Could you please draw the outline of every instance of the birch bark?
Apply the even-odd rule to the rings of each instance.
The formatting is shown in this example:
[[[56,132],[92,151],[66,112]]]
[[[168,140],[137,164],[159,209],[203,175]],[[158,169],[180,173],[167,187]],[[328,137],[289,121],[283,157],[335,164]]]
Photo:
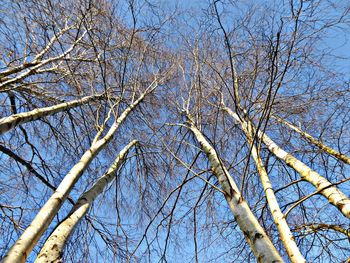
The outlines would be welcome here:
[[[137,142],[135,139],[126,146],[121,150],[116,159],[105,174],[99,178],[97,182],[87,191],[79,198],[77,202],[73,207],[66,219],[60,223],[46,241],[43,246],[36,259],[35,263],[47,263],[45,262],[57,263],[62,262],[62,259],[64,247],[69,237],[72,233],[77,225],[88,211],[94,201],[98,195],[102,193],[103,189],[115,178],[115,175],[118,170],[123,162],[130,148],[134,146]]]
[[[216,177],[225,193],[225,197],[235,218],[236,221],[244,235],[254,254],[257,259],[257,262],[284,262],[267,235],[250,209],[247,203],[242,196],[232,177],[222,163],[217,153],[194,124],[189,115],[188,120],[189,127],[195,137],[201,146],[201,148],[208,158],[211,165],[212,172]]]
[[[94,158],[106,145],[110,141],[117,130],[132,110],[142,102],[146,95],[152,92],[158,85],[156,81],[154,81],[139,98],[127,107],[122,114],[118,117],[105,136],[100,139],[95,139],[91,146],[83,155],[78,163],[74,165],[68,174],[64,178],[56,190],[53,194],[36,215],[29,227],[25,230],[21,236],[10,249],[2,260],[3,263],[24,262],[40,238],[51,222],[53,218],[58,212],[74,185]]]
[[[90,101],[98,99],[102,97],[102,95],[95,95],[93,96],[87,96],[83,98],[76,100],[70,101],[47,107],[35,109],[31,111],[16,114],[6,117],[0,119],[0,135],[10,130],[18,125],[37,120],[37,119],[70,109],[84,104]]]
[[[283,161],[301,175],[302,179],[314,185],[319,192],[333,205],[341,211],[343,215],[350,219],[350,199],[342,192],[330,182],[325,178],[320,175],[305,164],[296,158],[292,155],[288,153],[281,148],[272,140],[264,133],[259,130],[257,133],[258,136],[267,147],[270,152]],[[239,117],[228,107],[222,108],[231,116],[237,121],[239,121]]]
[[[266,170],[264,166],[258,150],[256,146],[254,145],[252,135],[252,129],[249,128],[245,122],[241,122],[242,129],[246,135],[248,141],[251,146],[251,154],[253,158],[257,168],[264,190],[269,207],[280,236],[282,242],[290,259],[294,263],[299,263],[306,262],[297,245],[291,232],[287,222],[281,210],[276,197],[271,183]]]
[[[328,154],[333,156],[337,159],[347,164],[350,164],[350,157],[346,156],[347,155],[342,154],[328,146],[324,144],[320,141],[314,138],[314,137],[298,128],[298,127],[288,122],[287,121],[275,116],[273,116],[276,120],[284,124],[290,128],[291,129],[298,133],[304,138]]]

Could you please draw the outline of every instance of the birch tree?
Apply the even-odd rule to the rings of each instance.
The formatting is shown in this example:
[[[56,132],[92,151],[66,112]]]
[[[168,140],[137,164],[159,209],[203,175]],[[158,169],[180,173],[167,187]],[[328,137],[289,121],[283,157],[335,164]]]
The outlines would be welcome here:
[[[263,162],[257,147],[254,142],[254,136],[255,132],[251,125],[245,122],[241,122],[241,126],[247,138],[247,140],[251,148],[251,154],[253,158],[261,180],[262,185],[263,185],[266,197],[268,203],[273,217],[282,241],[287,252],[291,262],[305,262],[304,258],[301,254],[297,245],[294,240],[294,238],[281,210],[276,197],[274,191]],[[239,118],[236,118],[236,121],[240,122]],[[228,112],[232,114],[232,110]],[[237,116],[233,114],[233,116]]]
[[[128,0],[124,1],[66,0],[4,0],[0,9],[0,255],[2,262],[96,262],[229,262],[345,262],[349,257],[349,122],[349,79],[346,48],[349,31],[349,4],[344,1],[223,1],[219,0],[190,2]]]
[[[22,124],[39,119],[39,118],[47,116],[63,111],[68,110],[74,107],[88,103],[89,101],[96,100],[102,97],[100,94],[95,96],[88,96],[81,99],[63,103],[44,108],[40,108],[27,112],[14,114],[10,116],[0,119],[0,134],[4,133],[8,131],[18,125]]]
[[[55,23],[55,15],[61,11],[74,19],[78,19],[78,28],[72,27],[72,31],[85,29],[81,36],[77,36],[75,41],[63,54],[53,58],[41,59],[51,51],[55,52],[55,44],[64,48],[62,37],[67,30],[58,33],[42,48],[34,58],[31,65],[24,63],[17,66],[10,67],[2,72],[2,85],[12,97],[11,101],[14,114],[2,120],[3,132],[7,131],[17,125],[26,136],[26,141],[28,133],[21,125],[38,119],[43,122],[44,117],[53,118],[52,115],[58,112],[68,112],[74,107],[86,108],[85,113],[96,115],[96,119],[84,115],[72,121],[73,133],[77,125],[89,132],[96,133],[86,151],[64,178],[58,187],[52,186],[48,180],[47,184],[55,191],[51,197],[38,213],[33,222],[27,229],[19,240],[2,260],[6,261],[24,261],[61,207],[78,180],[91,162],[104,147],[109,143],[116,132],[128,116],[144,99],[148,95],[154,91],[159,82],[163,83],[167,74],[161,72],[163,65],[159,67],[154,64],[154,55],[146,41],[136,35],[136,28],[130,30],[120,24],[108,8],[113,7],[106,2],[99,3],[82,1],[83,9],[69,2],[60,4],[48,2],[41,6],[35,1],[22,4],[18,8],[22,8],[28,4],[39,8],[50,22]],[[36,77],[41,78],[45,72],[38,69],[57,62],[54,73],[62,73],[59,78],[66,91],[62,94],[70,101],[42,108],[35,107],[32,111],[17,113],[18,95],[24,91],[32,94],[31,90],[14,87],[13,85],[30,78],[28,85],[35,85]],[[76,87],[78,94],[91,92],[92,94],[76,100],[72,100],[71,91],[73,95]],[[111,34],[105,42],[99,42],[98,34]],[[52,92],[52,101],[63,102],[56,93]],[[87,70],[93,75],[89,78],[83,77],[82,70]],[[33,92],[38,100],[46,99],[45,94],[35,94],[33,88]],[[27,162],[24,158],[21,162],[26,167],[32,168],[31,161]],[[22,160],[18,155],[8,154],[11,158],[16,157],[16,161]],[[41,17],[36,13],[33,19],[38,19],[38,24]],[[33,174],[40,175],[34,169],[29,169]],[[49,120],[48,126],[56,133],[52,125]],[[110,22],[109,27],[102,24],[106,21]],[[89,58],[80,57],[79,52]],[[107,72],[113,72],[111,76],[106,76]],[[72,61],[72,65],[67,65],[68,61]],[[73,70],[73,64],[79,66]],[[103,95],[94,95],[94,93],[103,93]],[[92,105],[88,102],[93,101],[97,102]],[[38,151],[34,145],[32,151]],[[161,59],[155,62],[162,64]],[[69,16],[67,24],[71,24]],[[100,52],[105,54],[100,58]],[[114,31],[108,32],[112,27]],[[131,72],[131,68],[137,70]],[[92,126],[86,128],[87,124]],[[46,74],[47,79],[51,78]],[[73,37],[68,34],[68,38]],[[103,98],[103,103],[99,100]],[[60,8],[53,11],[56,7]]]
[[[350,158],[347,156],[338,152],[335,150],[319,141],[309,134],[303,131],[298,127],[292,124],[285,120],[278,117],[272,116],[278,121],[284,124],[299,134],[304,138],[309,141],[316,146],[327,153],[344,162],[345,163],[350,164]]]
[[[207,141],[203,135],[195,126],[191,116],[187,112],[188,123],[191,130],[201,146],[202,149],[207,156],[211,165],[213,172],[220,184],[223,190],[223,193],[241,230],[244,234],[256,257],[258,262],[282,262],[282,259],[276,250],[266,234],[251,211],[247,204],[241,195],[237,186],[228,172],[223,165],[214,149]]]
[[[36,262],[61,262],[62,260],[63,250],[67,240],[76,226],[83,217],[88,211],[92,203],[95,199],[103,190],[114,178],[118,170],[121,166],[127,155],[131,147],[135,146],[137,142],[135,139],[126,146],[120,151],[116,159],[105,174],[99,178],[97,182],[87,191],[79,198],[74,206],[65,220],[60,223],[51,234],[43,246],[40,252],[37,257]]]
[[[307,181],[314,185],[317,189],[317,191],[326,197],[330,203],[337,207],[343,214],[345,216],[349,218],[350,217],[349,210],[350,201],[348,197],[334,186],[327,179],[323,177],[293,156],[282,149],[273,141],[265,134],[260,131],[256,131],[259,137],[273,154],[277,157],[284,161],[301,175],[302,179]],[[239,120],[236,114],[233,113],[231,109],[225,108],[228,113],[237,120]]]
[[[58,211],[66,199],[72,188],[93,159],[108,143],[113,137],[118,128],[124,121],[132,110],[141,103],[146,95],[154,90],[157,86],[157,80],[154,84],[153,82],[140,97],[124,110],[122,114],[115,120],[111,127],[107,132],[105,136],[101,137],[104,127],[97,133],[90,148],[85,152],[77,164],[73,166],[69,173],[64,178],[54,193],[38,213],[30,225],[9,251],[7,255],[4,258],[3,262],[14,262],[12,261],[24,262],[28,255],[31,251]]]

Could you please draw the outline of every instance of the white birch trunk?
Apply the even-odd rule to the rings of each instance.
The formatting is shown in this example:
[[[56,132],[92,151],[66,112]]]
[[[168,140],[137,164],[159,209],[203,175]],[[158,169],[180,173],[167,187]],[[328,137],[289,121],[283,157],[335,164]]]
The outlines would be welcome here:
[[[260,131],[257,132],[258,136],[267,147],[269,151],[275,155],[278,158],[282,160],[289,166],[293,169],[300,174],[302,179],[314,185],[319,192],[333,205],[341,211],[343,215],[350,219],[350,199],[336,187],[330,182],[325,178],[320,175],[305,164],[297,159],[292,155],[288,153],[281,148],[264,133]],[[225,111],[236,120],[240,121],[238,117],[230,108],[224,107]]]
[[[87,96],[83,98],[76,100],[70,101],[47,107],[42,108],[38,108],[31,111],[15,114],[0,119],[0,135],[10,130],[18,125],[37,120],[38,119],[47,116],[73,108],[86,103],[93,100],[98,99],[102,97],[102,95],[96,95],[92,96]]]
[[[347,155],[342,154],[328,146],[324,144],[318,140],[313,137],[309,134],[301,130],[301,129],[294,125],[280,118],[274,116],[275,119],[284,124],[301,135],[304,138],[316,146],[330,155],[334,156],[336,159],[340,160],[345,163],[350,164],[350,157],[346,156]]]
[[[112,138],[122,122],[123,122],[131,111],[141,102],[142,102],[146,95],[154,90],[157,86],[157,82],[155,80],[150,86],[140,97],[129,106],[124,111],[117,119],[103,138],[94,141],[91,146],[83,155],[78,163],[74,165],[68,174],[64,178],[54,193],[44,205],[37,214],[30,225],[16,242],[10,249],[1,262],[7,263],[18,262],[24,262],[40,238],[51,222],[53,218],[58,212],[74,185],[88,166],[89,164],[94,158],[105,146]]]
[[[270,210],[279,233],[280,238],[285,248],[289,258],[294,263],[301,263],[306,262],[297,245],[294,240],[294,236],[292,234],[285,218],[281,210],[274,192],[272,185],[270,181],[266,170],[263,164],[263,162],[257,149],[253,142],[252,135],[252,130],[246,124],[241,122],[242,129],[246,135],[247,139],[251,146],[251,154],[255,162],[264,190]]]
[[[235,218],[236,221],[244,235],[254,254],[258,262],[283,262],[283,260],[265,232],[252,212],[240,192],[232,177],[222,163],[215,150],[208,142],[203,135],[189,118],[188,124],[190,125],[190,129],[200,144],[203,151],[207,156],[210,162],[212,171],[216,177],[225,193],[225,197]]]
[[[69,237],[77,225],[88,211],[94,201],[98,195],[102,193],[103,189],[115,178],[115,175],[118,170],[123,162],[130,148],[134,146],[137,142],[135,139],[122,149],[116,159],[106,173],[101,177],[98,180],[94,185],[79,198],[77,202],[73,207],[66,219],[59,224],[52,233],[46,241],[43,246],[36,259],[35,263],[45,263],[49,262],[54,263],[58,263],[62,262],[62,259],[64,247]]]

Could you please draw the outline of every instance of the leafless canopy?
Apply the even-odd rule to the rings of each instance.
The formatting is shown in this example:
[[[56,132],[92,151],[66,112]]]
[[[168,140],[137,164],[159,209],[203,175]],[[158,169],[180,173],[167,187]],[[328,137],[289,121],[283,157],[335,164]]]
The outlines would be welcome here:
[[[347,262],[350,258],[350,56],[350,5],[347,1],[313,0],[232,1],[228,0],[188,1],[104,0],[3,0],[0,11],[0,258],[5,262],[180,262]]]

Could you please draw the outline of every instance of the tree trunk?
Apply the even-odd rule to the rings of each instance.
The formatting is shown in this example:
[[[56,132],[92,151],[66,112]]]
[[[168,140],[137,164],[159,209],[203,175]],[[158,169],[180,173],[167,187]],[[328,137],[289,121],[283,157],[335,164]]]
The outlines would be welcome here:
[[[77,202],[73,207],[66,219],[61,222],[55,229],[46,241],[43,246],[36,259],[35,263],[47,263],[45,262],[57,263],[62,262],[62,259],[64,247],[69,237],[72,233],[76,226],[81,220],[87,212],[96,198],[103,190],[114,178],[116,173],[120,167],[124,160],[127,154],[131,147],[135,145],[138,141],[134,140],[122,149],[114,162],[105,174],[101,177],[98,180],[94,185],[79,198]]]
[[[346,156],[347,155],[342,154],[328,146],[324,144],[318,140],[313,137],[309,134],[303,131],[299,128],[292,124],[288,122],[287,121],[275,116],[273,116],[276,120],[284,124],[301,135],[304,138],[316,146],[330,155],[334,156],[337,159],[347,164],[350,164],[350,157]]]
[[[319,175],[318,173],[296,158],[282,149],[264,133],[259,130],[257,133],[258,136],[267,147],[269,151],[275,155],[278,158],[282,160],[289,166],[293,169],[300,174],[302,179],[314,185],[319,192],[333,205],[341,211],[343,215],[350,219],[350,199],[336,187],[330,182],[325,178]],[[238,116],[230,108],[224,107],[225,111],[236,120],[239,121]]]
[[[280,236],[282,242],[290,259],[294,263],[299,263],[306,262],[305,259],[300,252],[298,247],[296,243],[285,218],[280,208],[272,186],[262,160],[259,152],[253,141],[253,129],[248,126],[246,122],[240,122],[243,130],[247,138],[248,143],[251,145],[251,154],[253,158],[257,168],[264,190],[269,207]]]
[[[87,96],[83,98],[76,100],[66,102],[51,106],[42,108],[38,108],[31,111],[15,114],[0,119],[0,134],[2,134],[17,126],[18,125],[37,120],[37,119],[70,109],[84,104],[89,102],[93,100],[102,98],[102,95],[94,95],[92,96]]]
[[[258,262],[284,262],[267,235],[250,209],[247,203],[242,196],[237,186],[229,173],[222,163],[215,150],[208,142],[203,135],[197,128],[189,115],[187,123],[190,125],[190,129],[200,144],[203,151],[207,156],[211,165],[212,172],[216,177],[225,193],[225,197],[235,218],[236,221],[244,235],[254,254]]]
[[[157,82],[153,82],[147,90],[135,101],[128,107],[124,111],[116,120],[107,133],[103,138],[94,141],[91,146],[83,155],[78,163],[74,165],[68,174],[64,178],[57,189],[37,214],[28,228],[23,233],[21,236],[11,248],[5,256],[3,260],[4,263],[20,262],[24,262],[40,238],[51,222],[53,218],[58,212],[74,185],[88,166],[89,164],[94,158],[106,145],[110,141],[122,122],[125,120],[128,115],[138,104],[142,102],[146,95],[154,90],[157,86]]]

